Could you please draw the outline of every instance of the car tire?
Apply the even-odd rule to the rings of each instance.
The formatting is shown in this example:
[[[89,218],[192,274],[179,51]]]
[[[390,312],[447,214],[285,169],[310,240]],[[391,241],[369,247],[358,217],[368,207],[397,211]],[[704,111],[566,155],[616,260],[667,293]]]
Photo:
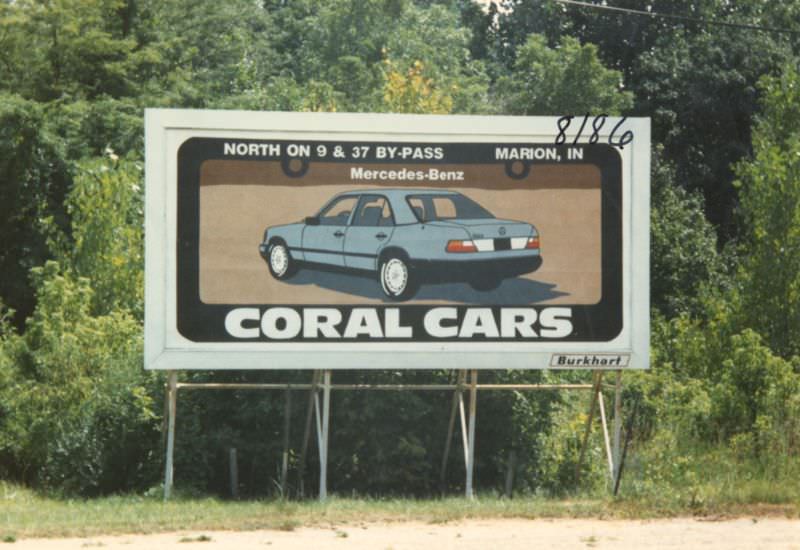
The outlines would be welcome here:
[[[410,266],[407,258],[400,254],[395,253],[387,255],[381,259],[378,274],[379,282],[384,295],[390,299],[396,301],[404,301],[413,297],[419,288],[419,284],[416,276]]]
[[[474,279],[469,282],[470,287],[477,291],[488,291],[495,290],[502,284],[503,280],[498,278],[484,278],[480,279]]]
[[[278,280],[286,280],[293,276],[297,270],[297,263],[291,257],[288,247],[283,242],[279,241],[271,244],[268,250],[267,258],[267,262],[271,275]]]

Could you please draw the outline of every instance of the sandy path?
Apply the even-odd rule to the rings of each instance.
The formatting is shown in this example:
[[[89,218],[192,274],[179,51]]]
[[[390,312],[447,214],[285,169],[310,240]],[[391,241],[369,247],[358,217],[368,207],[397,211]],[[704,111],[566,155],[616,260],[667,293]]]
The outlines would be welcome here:
[[[354,525],[329,528],[301,528],[294,531],[207,532],[197,531],[148,535],[106,536],[66,539],[34,539],[22,540],[13,545],[14,549],[58,550],[91,548],[160,550],[169,548],[210,550],[235,548],[243,550],[271,548],[288,549],[349,549],[353,548],[407,550],[426,548],[440,550],[457,549],[506,550],[539,548],[546,549],[652,549],[671,548],[736,549],[800,549],[800,521],[774,518],[709,521],[679,518],[663,520],[597,520],[587,519],[529,520],[473,520],[443,524],[412,522]]]

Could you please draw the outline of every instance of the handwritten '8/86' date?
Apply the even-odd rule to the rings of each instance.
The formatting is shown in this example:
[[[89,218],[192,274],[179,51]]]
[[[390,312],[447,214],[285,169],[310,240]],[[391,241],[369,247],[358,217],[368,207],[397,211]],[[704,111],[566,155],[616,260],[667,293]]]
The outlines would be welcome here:
[[[628,130],[617,137],[617,132],[628,117],[622,117],[612,130],[608,138],[608,144],[622,149],[626,145],[632,141],[634,136],[632,131]],[[567,142],[567,138],[566,132],[575,117],[574,115],[567,115],[559,118],[557,124],[559,131],[555,139],[555,145],[561,145]],[[603,114],[593,117],[591,125],[591,132],[589,135],[588,143],[595,144],[601,139],[599,134],[605,123],[608,115]],[[587,113],[583,118],[580,126],[572,141],[572,144],[577,144],[582,136],[590,117]]]

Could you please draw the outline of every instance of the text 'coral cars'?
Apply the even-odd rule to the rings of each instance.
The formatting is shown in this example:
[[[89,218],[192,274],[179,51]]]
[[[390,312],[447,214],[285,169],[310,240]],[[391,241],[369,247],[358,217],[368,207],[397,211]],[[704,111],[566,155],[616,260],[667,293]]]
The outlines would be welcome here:
[[[268,227],[258,248],[273,276],[280,281],[289,278],[301,267],[369,272],[377,276],[384,294],[392,300],[406,300],[414,296],[422,283],[468,282],[475,290],[487,291],[497,288],[503,280],[535,271],[541,264],[539,234],[534,226],[525,222],[497,219],[487,210],[463,194],[444,190],[416,189],[381,189],[347,192],[336,195],[317,214],[297,223]]]

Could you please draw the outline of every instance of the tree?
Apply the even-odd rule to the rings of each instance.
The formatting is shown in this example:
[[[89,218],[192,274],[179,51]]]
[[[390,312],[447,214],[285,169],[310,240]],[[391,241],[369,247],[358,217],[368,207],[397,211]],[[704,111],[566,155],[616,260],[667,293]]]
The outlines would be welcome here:
[[[735,166],[740,194],[739,212],[743,235],[741,251],[741,314],[748,326],[762,334],[773,350],[784,357],[800,354],[800,153],[800,75],[793,65],[786,66],[781,76],[763,78],[759,86],[763,93],[763,113],[758,119],[753,132],[753,156]]]
[[[27,274],[31,268],[42,263],[49,256],[45,238],[38,220],[49,215],[57,224],[64,225],[65,217],[62,202],[71,180],[70,170],[62,148],[55,137],[46,128],[46,114],[40,105],[14,94],[0,93],[0,269],[3,275],[0,279],[0,296],[7,306],[17,311],[16,323],[19,327],[33,309],[34,301]]]
[[[724,271],[724,262],[717,248],[717,238],[713,226],[705,219],[702,196],[687,191],[675,183],[673,167],[664,162],[657,148],[653,159],[651,229],[651,305],[668,318],[672,318],[682,314],[700,315],[703,311],[703,291],[705,287],[715,288],[721,285]]]
[[[505,112],[513,114],[536,114],[540,115],[593,113],[618,114],[632,107],[633,97],[631,93],[623,90],[620,72],[604,68],[597,57],[597,48],[591,44],[581,45],[576,39],[567,37],[561,40],[558,48],[549,48],[543,35],[531,35],[523,46],[518,50],[513,72],[510,76],[501,78],[496,88]]]
[[[736,231],[732,214],[736,198],[732,165],[750,152],[752,119],[758,110],[758,89],[756,84],[761,76],[775,73],[788,56],[788,50],[768,35],[724,28],[714,28],[695,33],[683,32],[663,35],[650,50],[641,54],[635,72],[637,81],[630,84],[637,94],[636,112],[653,117],[653,138],[664,145],[665,157],[675,163],[677,180],[686,188],[700,190],[704,194],[707,216],[719,229],[723,242],[735,235]]]
[[[438,89],[432,78],[426,78],[423,73],[424,65],[417,60],[405,73],[400,71],[392,61],[386,60],[386,81],[384,87],[384,101],[388,111],[397,113],[446,114],[452,110],[453,102],[451,91]]]

